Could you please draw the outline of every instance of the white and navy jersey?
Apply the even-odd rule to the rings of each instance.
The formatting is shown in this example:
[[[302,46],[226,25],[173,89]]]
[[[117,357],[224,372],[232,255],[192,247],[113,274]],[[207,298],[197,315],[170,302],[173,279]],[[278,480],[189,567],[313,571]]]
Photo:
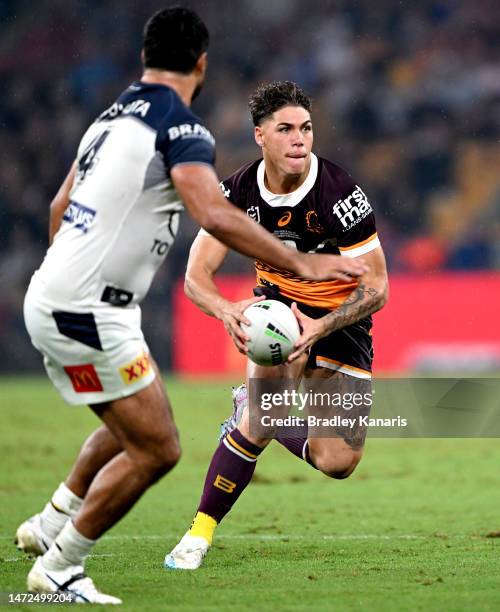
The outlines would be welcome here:
[[[170,179],[170,170],[177,164],[187,163],[214,164],[215,144],[212,135],[172,89],[164,85],[135,82],[126,89],[112,106],[102,113],[83,136],[78,149],[76,176],[62,224],[40,268],[33,277],[47,301],[59,304],[69,304],[75,309],[93,307],[105,302],[123,306],[139,303],[148,291],[154,275],[174,241],[179,226],[179,215],[184,207]]]

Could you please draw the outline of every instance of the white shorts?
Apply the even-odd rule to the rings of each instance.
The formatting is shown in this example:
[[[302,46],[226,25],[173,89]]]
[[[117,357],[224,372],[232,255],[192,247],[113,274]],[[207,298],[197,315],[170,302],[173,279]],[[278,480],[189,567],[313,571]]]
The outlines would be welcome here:
[[[66,402],[73,405],[95,404],[129,396],[148,386],[155,379],[155,372],[149,357],[149,351],[141,329],[141,312],[139,306],[131,308],[122,308],[104,305],[86,312],[74,312],[69,308],[61,308],[46,304],[38,295],[36,290],[30,285],[24,303],[24,313],[25,323],[33,344],[43,354],[45,367],[49,377]]]

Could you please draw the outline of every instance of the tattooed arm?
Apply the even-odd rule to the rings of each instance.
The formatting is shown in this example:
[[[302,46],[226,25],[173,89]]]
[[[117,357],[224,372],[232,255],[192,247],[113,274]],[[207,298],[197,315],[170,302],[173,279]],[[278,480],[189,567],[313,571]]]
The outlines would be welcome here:
[[[301,354],[306,351],[321,338],[337,330],[350,325],[381,309],[386,303],[388,296],[388,283],[385,259],[382,248],[378,247],[367,254],[363,255],[363,259],[371,269],[361,277],[359,285],[347,297],[341,305],[330,313],[319,319],[311,319],[299,311],[295,303],[291,306],[298,320],[303,333],[295,344],[295,350],[288,359],[289,363],[294,360]]]
[[[338,308],[320,319],[325,327],[325,335],[354,323],[381,309],[386,303],[388,296],[388,283],[385,259],[382,248],[378,247],[363,257],[371,270],[361,278],[359,284]]]

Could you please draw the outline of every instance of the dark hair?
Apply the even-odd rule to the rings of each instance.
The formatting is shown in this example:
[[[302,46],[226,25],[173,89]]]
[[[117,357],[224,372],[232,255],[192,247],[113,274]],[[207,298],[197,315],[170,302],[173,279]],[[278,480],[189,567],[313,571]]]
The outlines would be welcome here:
[[[146,68],[153,68],[167,70],[189,74],[193,70],[200,55],[207,50],[209,41],[209,33],[204,23],[196,13],[189,9],[177,6],[159,10],[149,19],[144,28],[144,64]]]
[[[311,99],[297,84],[290,81],[278,81],[265,85],[260,85],[251,96],[249,100],[249,107],[253,122],[255,126],[260,125],[262,121],[270,116],[276,111],[285,106],[299,106],[310,112],[312,104]]]

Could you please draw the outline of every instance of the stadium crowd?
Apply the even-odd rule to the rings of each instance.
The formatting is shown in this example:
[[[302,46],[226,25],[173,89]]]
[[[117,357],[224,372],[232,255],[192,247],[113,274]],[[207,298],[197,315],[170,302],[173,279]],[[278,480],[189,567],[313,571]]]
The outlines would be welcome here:
[[[188,4],[205,19],[212,33],[207,86],[193,107],[217,137],[218,172],[222,178],[257,155],[246,98],[258,82],[287,79],[296,81],[312,95],[316,151],[350,170],[376,205],[378,224],[390,270],[428,273],[441,269],[500,268],[500,47],[500,14],[495,0],[423,0],[419,2],[327,0],[312,3],[299,0],[241,0],[237,2],[191,0]],[[124,0],[73,2],[42,0],[35,5],[24,0],[0,3],[3,36],[0,40],[0,73],[3,85],[0,95],[0,283],[0,350],[10,358],[1,361],[0,370],[39,367],[38,358],[29,343],[22,320],[22,301],[30,276],[39,263],[47,243],[48,205],[73,160],[79,138],[89,122],[114,101],[118,93],[140,75],[140,59],[136,56],[143,21],[159,6],[157,2]],[[181,234],[145,305],[146,335],[163,368],[169,366],[169,289],[184,270],[186,251],[198,228],[184,218]],[[234,256],[228,270],[251,272]]]

